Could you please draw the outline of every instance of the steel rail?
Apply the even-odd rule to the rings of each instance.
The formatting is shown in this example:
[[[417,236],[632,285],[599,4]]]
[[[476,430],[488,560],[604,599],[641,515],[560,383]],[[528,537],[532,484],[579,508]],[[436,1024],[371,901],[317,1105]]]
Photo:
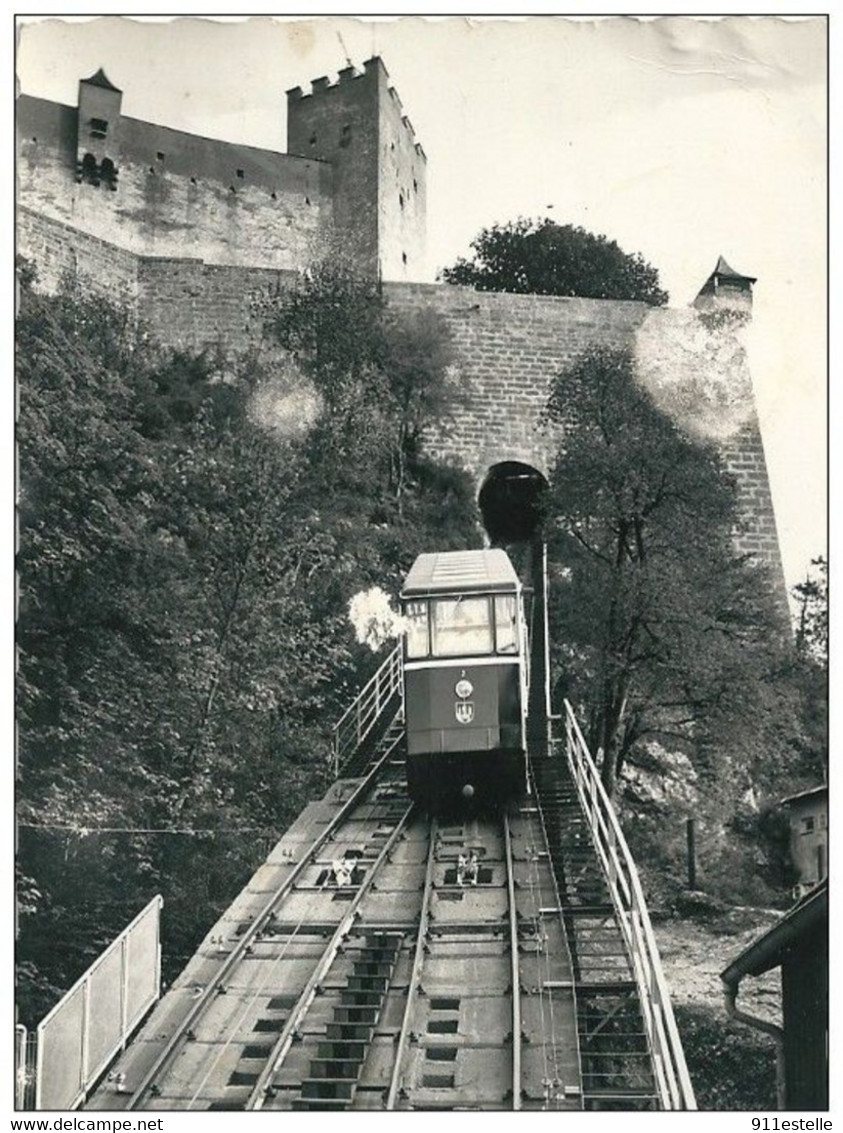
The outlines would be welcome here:
[[[216,988],[238,965],[256,937],[264,928],[275,907],[287,897],[300,876],[311,863],[314,856],[368,794],[401,739],[400,735],[352,793],[334,817],[316,838],[278,889],[269,898],[261,911],[235,945],[227,958],[219,968],[213,981],[206,986],[176,1031],[147,1071],[123,1108],[130,1110],[137,1108],[156,1077],[170,1065],[186,1039],[187,1034],[212,1000],[216,1000]]]
[[[317,993],[320,983],[325,977],[338,952],[343,939],[348,935],[363,899],[371,888],[380,868],[388,856],[392,848],[406,827],[414,810],[412,802],[401,817],[373,863],[344,916],[337,927],[300,996],[270,1053],[266,1065],[259,1075],[244,1108],[248,1110],[261,1110],[263,1106],[270,1080],[280,1067],[293,1042],[297,1028],[310,1006]]]
[[[405,1006],[385,1108],[389,1110],[394,1110],[398,1092],[402,1065],[409,1038],[414,1003],[420,983],[430,916],[430,906],[432,897],[437,828],[437,820],[433,818],[430,825],[428,856],[415,951],[410,980],[407,991],[407,1001]]]
[[[545,849],[548,855],[548,859],[551,860],[550,843],[544,811],[540,794],[528,758],[528,764],[535,803]],[[566,948],[570,959],[570,944],[564,918],[563,903],[555,870],[551,867],[549,872],[555,903],[555,907]],[[582,1055],[579,1032],[579,1028],[575,1028],[573,1044],[575,1050],[579,1083],[581,1088],[583,1078],[582,1065]],[[572,999],[575,1016],[579,1018],[579,994],[574,980],[570,992]]]
[[[513,857],[509,819],[506,813],[503,818],[509,911],[509,922],[510,942],[513,1037],[513,1083],[512,1087],[513,1111],[521,1110],[521,1018],[517,912],[515,898],[514,860]]]

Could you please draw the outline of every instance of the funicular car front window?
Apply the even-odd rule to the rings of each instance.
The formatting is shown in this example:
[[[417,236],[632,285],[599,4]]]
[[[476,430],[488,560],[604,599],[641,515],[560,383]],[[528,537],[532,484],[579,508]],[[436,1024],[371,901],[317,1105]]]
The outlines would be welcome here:
[[[490,654],[493,648],[489,601],[487,597],[440,599],[433,604],[433,655],[441,657],[467,655]]]
[[[416,658],[428,656],[429,650],[429,628],[428,603],[420,600],[415,602],[408,602],[405,606],[404,613],[407,623],[406,634],[408,658]]]

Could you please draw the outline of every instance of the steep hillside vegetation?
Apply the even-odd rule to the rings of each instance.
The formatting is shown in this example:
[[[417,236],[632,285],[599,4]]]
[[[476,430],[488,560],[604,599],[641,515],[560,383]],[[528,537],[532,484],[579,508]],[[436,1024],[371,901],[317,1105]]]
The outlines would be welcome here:
[[[19,756],[20,917],[18,1002],[22,1021],[32,1025],[156,891],[164,893],[164,974],[179,970],[206,929],[307,800],[321,794],[329,776],[331,726],[375,660],[356,643],[346,612],[351,596],[376,584],[392,593],[419,548],[479,545],[471,487],[463,473],[425,461],[418,452],[433,391],[442,406],[453,384],[446,337],[433,321],[389,319],[376,293],[345,273],[310,279],[272,313],[270,337],[285,343],[274,364],[161,350],[119,310],[75,294],[46,298],[23,284],[18,331],[20,482]]]

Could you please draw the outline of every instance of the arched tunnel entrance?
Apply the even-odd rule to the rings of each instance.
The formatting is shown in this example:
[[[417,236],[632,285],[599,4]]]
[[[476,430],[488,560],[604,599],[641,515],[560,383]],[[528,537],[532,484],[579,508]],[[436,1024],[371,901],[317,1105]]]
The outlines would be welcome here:
[[[491,467],[480,489],[478,498],[483,524],[492,546],[502,546],[512,543],[530,541],[540,533],[544,518],[548,483],[543,474],[532,466],[518,461],[505,461]]]

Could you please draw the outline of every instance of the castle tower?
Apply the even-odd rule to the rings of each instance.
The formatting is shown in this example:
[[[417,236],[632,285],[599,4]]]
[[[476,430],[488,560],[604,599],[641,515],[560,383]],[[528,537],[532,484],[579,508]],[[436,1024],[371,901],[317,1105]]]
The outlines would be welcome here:
[[[299,86],[287,92],[288,154],[330,162],[334,171],[334,226],[342,245],[367,274],[390,280],[417,280],[425,278],[426,158],[394,89],[389,86],[387,70],[377,56],[365,62],[363,74],[351,66],[340,71],[337,83],[329,84],[327,78],[317,78],[306,96]]]
[[[83,181],[98,186],[102,184],[116,190],[117,181],[122,92],[109,81],[101,67],[95,74],[79,82],[77,141],[77,181]]]
[[[724,312],[742,317],[747,319],[751,317],[752,305],[752,285],[756,282],[756,278],[742,275],[730,267],[721,254],[715,268],[692,303],[694,307],[704,313]]]
[[[742,355],[743,378],[752,407],[743,426],[735,433],[721,442],[720,451],[727,469],[735,478],[739,516],[735,532],[735,543],[738,550],[766,564],[776,585],[776,593],[784,626],[790,624],[786,585],[764,446],[753,396],[746,357]],[[721,254],[713,271],[691,305],[699,311],[702,321],[715,327],[738,328],[752,317],[752,287],[757,279],[735,272]]]

